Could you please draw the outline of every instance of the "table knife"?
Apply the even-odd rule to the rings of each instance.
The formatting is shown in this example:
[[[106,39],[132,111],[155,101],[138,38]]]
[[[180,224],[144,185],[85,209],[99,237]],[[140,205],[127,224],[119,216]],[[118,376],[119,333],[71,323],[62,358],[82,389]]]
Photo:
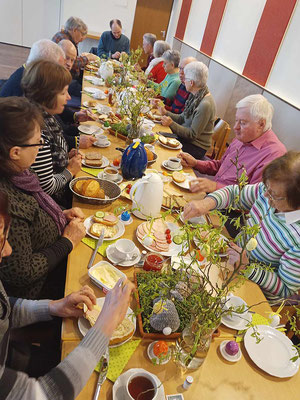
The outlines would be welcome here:
[[[104,237],[105,231],[103,228],[102,231],[98,240],[94,251],[93,252],[90,260],[87,267],[89,270],[92,267],[95,257],[100,246],[102,245]]]
[[[108,369],[108,361],[105,355],[101,359],[102,363],[100,368],[98,380],[93,400],[98,400],[99,395],[100,393],[101,387],[104,382],[105,381]]]

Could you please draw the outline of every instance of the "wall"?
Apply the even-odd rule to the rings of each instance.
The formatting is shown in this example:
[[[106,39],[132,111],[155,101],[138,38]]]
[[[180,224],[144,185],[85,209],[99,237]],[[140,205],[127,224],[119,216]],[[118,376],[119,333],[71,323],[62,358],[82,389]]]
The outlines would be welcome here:
[[[300,30],[300,3],[293,0],[287,0],[283,2],[286,7],[280,12],[281,4],[279,0],[251,0],[251,2],[236,0],[181,0],[181,6],[169,27],[169,32],[175,32],[172,46],[181,52],[182,57],[193,56],[202,61],[209,67],[209,88],[216,101],[218,116],[226,120],[233,126],[235,115],[235,105],[238,100],[250,94],[260,93],[267,97],[274,107],[273,128],[282,142],[290,149],[300,150],[300,136],[299,129],[294,129],[300,125],[300,81],[299,76],[300,54],[299,38]],[[280,17],[279,22],[265,31],[265,26]]]

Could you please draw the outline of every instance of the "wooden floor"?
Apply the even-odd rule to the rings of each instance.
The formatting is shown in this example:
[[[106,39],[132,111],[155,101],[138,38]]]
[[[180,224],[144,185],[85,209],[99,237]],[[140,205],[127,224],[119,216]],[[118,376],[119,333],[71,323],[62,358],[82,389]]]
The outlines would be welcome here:
[[[0,79],[6,79],[19,67],[26,62],[30,49],[23,47],[0,43]]]

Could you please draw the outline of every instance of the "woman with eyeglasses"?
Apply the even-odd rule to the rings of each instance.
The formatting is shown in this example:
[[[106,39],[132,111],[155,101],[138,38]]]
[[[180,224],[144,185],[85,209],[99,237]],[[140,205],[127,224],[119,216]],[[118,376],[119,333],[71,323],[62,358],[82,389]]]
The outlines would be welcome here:
[[[25,98],[10,97],[0,99],[0,191],[5,192],[9,199],[9,213],[11,217],[11,228],[9,234],[9,240],[13,249],[13,255],[3,258],[0,268],[0,277],[9,295],[31,298],[39,298],[47,296],[49,292],[59,297],[63,294],[65,267],[65,260],[67,256],[85,235],[85,229],[83,223],[84,216],[81,210],[77,208],[62,211],[58,204],[47,194],[42,190],[37,176],[28,170],[35,160],[42,143],[41,130],[44,122],[40,108]]]
[[[71,294],[64,298],[55,301],[49,300],[40,300],[36,301],[12,298],[8,297],[0,279],[0,398],[8,400],[20,399],[25,400],[75,399],[86,383],[107,348],[111,336],[116,327],[121,323],[125,316],[130,301],[130,297],[134,287],[132,283],[119,281],[116,285],[106,296],[102,310],[95,324],[87,333],[80,343],[65,359],[49,372],[37,379],[15,369],[13,364],[14,358],[8,360],[10,333],[11,328],[17,333],[19,328],[46,320],[50,324],[54,317],[78,318],[83,315],[83,311],[78,306],[84,302],[90,311],[96,303],[96,298],[92,289],[87,286],[82,287],[80,291]],[[0,191],[0,263],[3,256],[10,259],[12,250],[7,238],[11,218],[9,214],[11,208],[6,195]]]
[[[71,75],[63,66],[49,61],[41,60],[32,63],[27,67],[21,82],[25,95],[30,101],[38,105],[42,112],[44,122],[42,130],[42,138],[44,141],[44,145],[40,147],[35,161],[32,168],[38,175],[42,189],[62,205],[67,207],[71,205],[71,193],[66,185],[81,168],[82,155],[74,149],[69,150],[60,125],[54,116],[62,113],[67,102],[70,97],[68,93],[68,86],[71,81]]]
[[[256,237],[257,247],[243,255],[243,263],[245,268],[249,263],[257,261],[273,268],[271,269],[251,269],[247,274],[248,278],[259,285],[268,299],[274,301],[291,297],[300,289],[300,152],[291,151],[267,165],[263,171],[263,183],[248,185],[243,189],[241,196],[241,203],[245,210],[249,211],[248,225],[260,224],[260,231]],[[205,199],[191,202],[185,206],[183,219],[187,220],[195,216],[203,215],[214,209],[226,209],[233,204],[238,193],[238,185],[232,185],[208,194]],[[240,256],[241,248],[236,245],[236,249],[230,252],[231,261],[236,262]]]

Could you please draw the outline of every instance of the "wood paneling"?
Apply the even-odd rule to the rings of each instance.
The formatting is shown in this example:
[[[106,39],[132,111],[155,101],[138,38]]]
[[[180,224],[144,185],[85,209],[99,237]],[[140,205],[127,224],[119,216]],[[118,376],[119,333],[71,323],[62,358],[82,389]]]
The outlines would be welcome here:
[[[28,48],[17,46],[0,43],[0,79],[6,79],[18,68],[25,62],[26,62],[30,49]]]

